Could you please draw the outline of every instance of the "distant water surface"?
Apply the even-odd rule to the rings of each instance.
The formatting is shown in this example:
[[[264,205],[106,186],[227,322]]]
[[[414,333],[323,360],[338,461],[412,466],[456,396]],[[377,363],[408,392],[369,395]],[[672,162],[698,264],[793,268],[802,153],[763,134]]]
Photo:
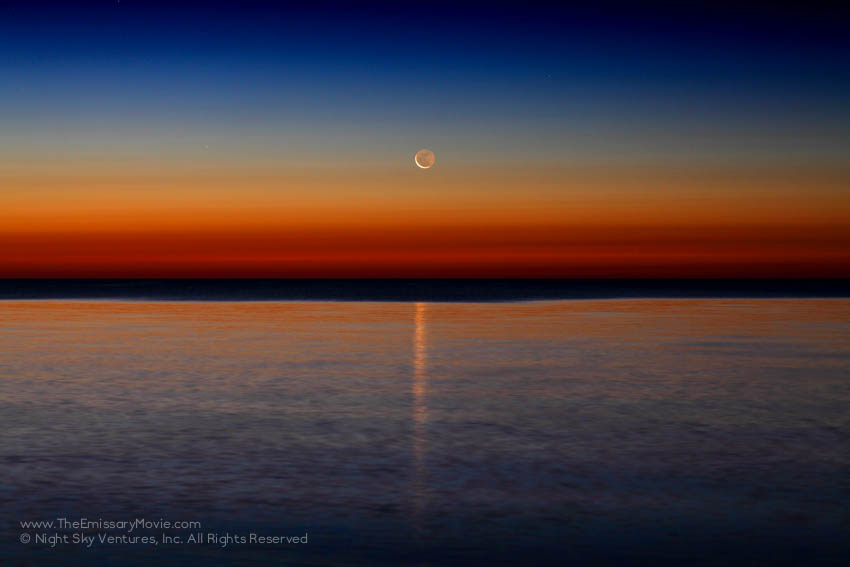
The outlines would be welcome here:
[[[0,301],[0,557],[3,565],[185,564],[392,565],[623,564],[847,564],[850,522],[850,299],[736,300],[650,299],[497,303]],[[149,546],[129,544],[57,547],[20,542],[21,522],[59,517],[117,520],[138,518],[200,521],[206,533],[310,534],[307,545]]]

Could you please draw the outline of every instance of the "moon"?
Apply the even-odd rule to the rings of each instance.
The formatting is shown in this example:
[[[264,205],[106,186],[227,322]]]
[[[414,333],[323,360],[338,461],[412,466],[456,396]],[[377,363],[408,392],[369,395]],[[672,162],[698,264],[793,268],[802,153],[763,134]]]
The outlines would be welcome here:
[[[426,149],[421,149],[415,154],[414,159],[417,166],[422,169],[429,169],[434,165],[435,161],[435,157],[434,153],[430,150]]]

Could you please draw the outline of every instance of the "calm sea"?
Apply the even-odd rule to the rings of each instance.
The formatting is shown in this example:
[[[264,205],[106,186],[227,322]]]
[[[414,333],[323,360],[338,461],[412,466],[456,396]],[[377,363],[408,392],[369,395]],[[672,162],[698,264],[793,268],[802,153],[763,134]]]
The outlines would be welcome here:
[[[456,565],[611,565],[847,564],[850,553],[850,299],[653,299],[487,303],[295,302],[0,301],[0,556],[2,565],[248,565],[255,564],[359,566]],[[306,543],[240,543],[250,537],[306,537]],[[57,518],[95,523],[81,528],[58,523]],[[192,522],[191,527],[163,528],[161,522]],[[148,521],[131,533],[120,522]],[[54,521],[53,527],[20,525],[32,521]],[[72,538],[95,537],[90,547]],[[158,544],[122,538],[146,536]]]

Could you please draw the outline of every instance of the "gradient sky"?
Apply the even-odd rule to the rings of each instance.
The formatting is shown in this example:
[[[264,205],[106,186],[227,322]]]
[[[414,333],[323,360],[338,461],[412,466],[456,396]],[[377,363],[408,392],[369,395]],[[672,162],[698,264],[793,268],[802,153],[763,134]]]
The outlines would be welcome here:
[[[270,2],[0,2],[0,277],[621,276],[850,276],[850,26],[847,12],[624,7],[614,4],[581,9],[465,3],[463,8],[437,2],[347,5],[319,2],[301,10]],[[425,172],[414,167],[412,155],[423,146],[436,152],[437,166]]]

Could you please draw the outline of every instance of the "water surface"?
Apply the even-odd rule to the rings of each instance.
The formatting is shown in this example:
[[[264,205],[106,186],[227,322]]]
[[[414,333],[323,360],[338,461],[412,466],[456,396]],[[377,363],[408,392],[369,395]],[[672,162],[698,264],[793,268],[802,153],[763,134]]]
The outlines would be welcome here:
[[[850,513],[850,299],[648,300],[495,303],[0,301],[0,555],[11,565],[149,564],[166,560],[224,566],[281,561],[288,565],[378,565],[625,564],[716,564],[766,562],[776,564],[842,564],[847,560]],[[21,522],[61,517],[118,520],[138,518],[199,521],[204,533],[310,534],[307,545],[96,545],[91,548],[20,543]]]

